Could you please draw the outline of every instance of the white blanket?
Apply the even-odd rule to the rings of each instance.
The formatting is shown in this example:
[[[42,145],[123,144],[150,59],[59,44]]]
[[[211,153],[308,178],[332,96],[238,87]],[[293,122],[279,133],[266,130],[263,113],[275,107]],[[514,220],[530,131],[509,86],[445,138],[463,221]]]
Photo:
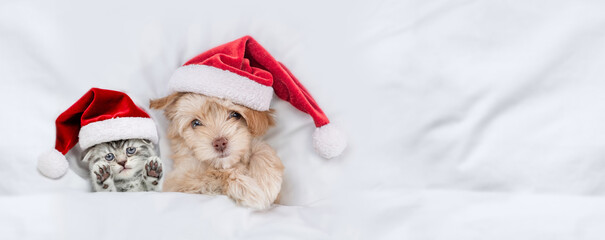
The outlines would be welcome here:
[[[142,1],[8,1],[0,2],[0,235],[2,239],[201,239],[289,239],[605,239],[605,117],[605,2],[549,0],[513,1],[428,1],[420,0],[355,2],[345,1],[256,1],[173,1],[169,3]],[[174,69],[199,52],[247,34],[251,35],[297,76],[332,120],[348,133],[349,147],[341,157],[327,161],[314,154],[310,141],[314,126],[310,117],[277,98],[273,102],[278,123],[264,138],[276,149],[286,167],[282,204],[261,212],[238,207],[228,197],[164,193],[91,193],[82,167],[72,157],[68,174],[58,181],[44,178],[36,170],[36,156],[54,146],[54,119],[92,86],[125,91],[144,107],[150,99],[167,95],[166,84]],[[170,165],[170,150],[165,135],[167,122],[160,111],[149,111],[160,126],[162,159]]]

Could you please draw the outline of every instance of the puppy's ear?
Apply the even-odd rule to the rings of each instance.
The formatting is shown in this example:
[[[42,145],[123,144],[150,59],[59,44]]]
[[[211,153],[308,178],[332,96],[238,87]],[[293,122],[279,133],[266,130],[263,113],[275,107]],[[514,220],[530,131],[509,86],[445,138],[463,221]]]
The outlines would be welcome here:
[[[268,111],[258,111],[247,109],[242,114],[248,126],[250,133],[254,136],[260,136],[264,135],[269,128],[275,124],[273,116],[274,111],[272,108]]]
[[[165,109],[165,108],[173,103],[185,93],[183,93],[177,92],[163,98],[155,99],[150,100],[150,108],[155,109]]]

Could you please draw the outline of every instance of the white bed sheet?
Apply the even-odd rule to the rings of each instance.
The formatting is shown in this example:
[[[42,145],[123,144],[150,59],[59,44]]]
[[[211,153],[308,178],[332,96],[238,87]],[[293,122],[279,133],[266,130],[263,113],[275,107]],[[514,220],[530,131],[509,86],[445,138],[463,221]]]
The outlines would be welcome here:
[[[207,238],[402,239],[603,239],[605,170],[605,66],[605,3],[598,1],[424,1],[420,0],[351,2],[345,1],[259,2],[237,1],[230,2],[178,1],[167,3],[142,1],[114,2],[56,1],[4,1],[0,3],[0,96],[2,116],[0,122],[0,235],[14,239],[55,239],[155,237],[181,239]],[[58,182],[44,178],[35,171],[36,157],[54,145],[54,118],[92,86],[126,91],[141,105],[166,94],[166,83],[174,69],[198,52],[250,33],[293,72],[313,95],[331,119],[348,133],[350,146],[340,158],[325,161],[311,150],[312,120],[280,100],[274,100],[278,123],[265,138],[277,151],[286,167],[282,204],[262,213],[234,206],[229,198],[168,193],[101,194],[87,192],[89,187],[76,161],[71,161],[72,171]],[[168,164],[170,152],[165,137],[166,122],[161,112],[150,111],[160,127],[162,157]],[[109,227],[108,223],[126,219],[127,228]]]

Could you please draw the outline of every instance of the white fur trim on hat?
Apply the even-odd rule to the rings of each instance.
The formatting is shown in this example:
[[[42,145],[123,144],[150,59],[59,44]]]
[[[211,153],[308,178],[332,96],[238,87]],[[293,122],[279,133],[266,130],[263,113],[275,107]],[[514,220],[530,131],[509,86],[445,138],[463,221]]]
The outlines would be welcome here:
[[[168,85],[171,92],[191,92],[230,100],[234,102],[259,111],[265,111],[269,110],[270,105],[273,94],[273,90],[272,86],[266,86],[258,83],[252,80],[232,72],[209,66],[192,64],[180,67],[175,71],[170,80]]]
[[[37,167],[40,172],[45,176],[49,178],[57,179],[64,175],[68,169],[68,162],[63,154],[55,149],[52,150],[43,154],[39,156],[38,161]]]
[[[347,145],[346,137],[339,129],[332,124],[328,124],[321,127],[315,129],[313,136],[313,145],[317,153],[321,156],[327,159],[333,158],[339,156],[343,152]]]
[[[157,131],[155,123],[151,118],[133,117],[126,117],[122,118],[115,118],[91,123],[84,126],[80,129],[79,136],[79,143],[82,150],[86,149],[100,143],[128,139],[146,139],[152,141],[153,143],[157,143],[158,139]]]

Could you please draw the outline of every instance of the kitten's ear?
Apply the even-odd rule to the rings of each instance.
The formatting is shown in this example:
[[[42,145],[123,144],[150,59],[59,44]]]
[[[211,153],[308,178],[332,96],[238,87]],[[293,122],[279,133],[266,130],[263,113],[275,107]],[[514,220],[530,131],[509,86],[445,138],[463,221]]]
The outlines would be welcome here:
[[[155,99],[150,100],[150,108],[155,109],[165,109],[165,108],[173,103],[183,95],[185,93],[177,92],[163,98]]]
[[[253,136],[260,136],[264,135],[269,128],[275,124],[273,116],[274,111],[272,108],[268,111],[259,111],[247,109],[241,113],[247,124],[250,132]]]
[[[150,149],[155,149],[155,144],[153,144],[151,140],[145,139],[141,139],[142,141],[145,145],[148,145],[152,148]]]
[[[82,159],[83,162],[88,163],[92,154],[90,153],[93,151],[89,151],[93,148],[89,148],[85,150],[84,151],[82,154],[84,157]]]

